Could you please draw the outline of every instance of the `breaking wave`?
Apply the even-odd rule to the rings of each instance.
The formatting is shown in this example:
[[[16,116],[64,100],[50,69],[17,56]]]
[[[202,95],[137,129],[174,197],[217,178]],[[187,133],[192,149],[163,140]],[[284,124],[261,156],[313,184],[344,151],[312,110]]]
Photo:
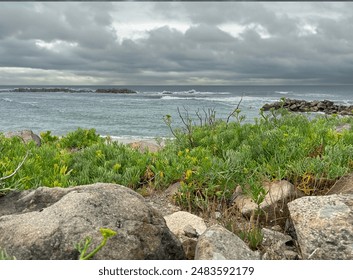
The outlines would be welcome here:
[[[9,102],[13,102],[13,100],[9,98],[1,98],[2,101]]]

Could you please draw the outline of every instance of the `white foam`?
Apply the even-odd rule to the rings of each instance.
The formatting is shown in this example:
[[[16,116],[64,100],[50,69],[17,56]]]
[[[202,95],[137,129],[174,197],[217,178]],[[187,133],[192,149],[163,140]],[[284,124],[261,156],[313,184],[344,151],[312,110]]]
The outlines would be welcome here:
[[[6,102],[13,102],[13,100],[9,98],[2,98],[1,100],[5,101]]]
[[[10,92],[14,89],[0,89],[0,92]]]
[[[228,95],[232,93],[228,92],[220,92],[202,91],[197,91],[193,89],[192,90],[182,91],[172,91],[166,90],[159,92],[157,92],[158,95],[166,95],[191,96],[210,95]],[[155,92],[150,92],[150,94],[155,94],[157,93]],[[146,93],[148,93],[147,91]]]
[[[274,97],[268,97],[266,98],[262,97],[242,96],[244,97],[239,96],[233,97],[210,97],[190,96],[184,96],[186,97],[179,96],[175,96],[167,95],[169,96],[164,96],[160,99],[169,100],[203,100],[217,102],[235,103],[239,103],[240,101],[241,100],[247,102],[255,102],[257,101],[262,102],[266,102],[278,99]]]

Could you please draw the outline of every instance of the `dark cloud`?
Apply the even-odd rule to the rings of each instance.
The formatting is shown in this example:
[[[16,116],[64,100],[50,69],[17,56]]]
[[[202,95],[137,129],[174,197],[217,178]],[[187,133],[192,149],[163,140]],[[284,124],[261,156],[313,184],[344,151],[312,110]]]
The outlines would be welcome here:
[[[198,3],[165,2],[159,3],[101,3],[5,3],[0,10],[0,77],[3,84],[13,81],[27,83],[29,79],[37,81],[44,77],[51,83],[55,83],[55,75],[59,84],[69,77],[68,83],[154,84],[219,83],[226,84],[249,83],[350,83],[353,70],[353,39],[351,35],[353,28],[353,3],[236,3],[232,2]],[[134,34],[134,24],[147,27]]]

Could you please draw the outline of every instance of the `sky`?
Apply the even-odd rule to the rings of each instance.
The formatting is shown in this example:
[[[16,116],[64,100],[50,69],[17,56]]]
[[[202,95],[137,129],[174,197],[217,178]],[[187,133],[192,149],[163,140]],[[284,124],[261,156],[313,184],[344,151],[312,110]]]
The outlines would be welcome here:
[[[353,2],[167,2],[0,2],[0,85],[266,85],[289,84],[297,85],[320,84],[353,84]]]

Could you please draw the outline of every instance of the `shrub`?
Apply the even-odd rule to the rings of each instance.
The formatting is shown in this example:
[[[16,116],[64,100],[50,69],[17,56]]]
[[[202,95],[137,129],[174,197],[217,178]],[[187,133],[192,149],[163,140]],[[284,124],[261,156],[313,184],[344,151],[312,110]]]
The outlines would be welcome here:
[[[29,189],[41,186],[58,186],[63,187],[100,182],[118,183],[133,188],[163,189],[175,182],[181,182],[182,188],[175,198],[179,204],[190,209],[201,210],[207,209],[211,201],[220,203],[227,202],[238,184],[256,200],[262,198],[264,194],[262,186],[263,181],[288,180],[308,194],[321,193],[338,179],[353,170],[353,130],[349,129],[341,132],[336,132],[336,127],[348,123],[353,125],[353,118],[340,118],[336,116],[311,116],[290,114],[284,111],[280,112],[260,113],[260,117],[252,123],[243,123],[238,111],[234,114],[235,122],[215,120],[215,114],[212,110],[211,117],[197,124],[187,115],[186,128],[173,130],[171,119],[165,118],[176,139],[167,142],[166,147],[157,153],[141,153],[127,146],[105,140],[98,135],[94,129],[85,130],[81,128],[62,137],[52,136],[50,132],[42,133],[43,145],[39,148],[33,143],[25,144],[17,138],[7,139],[0,135],[0,178],[9,175],[16,169],[27,154],[27,159],[15,175],[1,183],[0,190],[20,189]]]

